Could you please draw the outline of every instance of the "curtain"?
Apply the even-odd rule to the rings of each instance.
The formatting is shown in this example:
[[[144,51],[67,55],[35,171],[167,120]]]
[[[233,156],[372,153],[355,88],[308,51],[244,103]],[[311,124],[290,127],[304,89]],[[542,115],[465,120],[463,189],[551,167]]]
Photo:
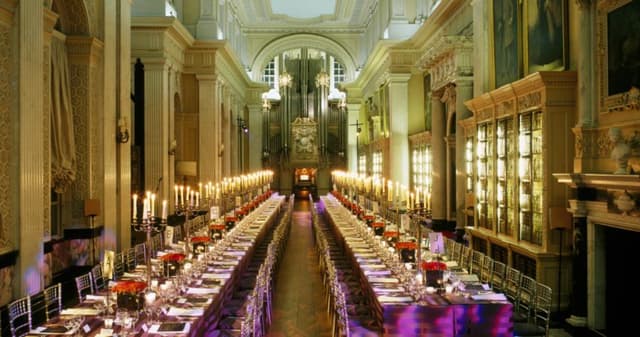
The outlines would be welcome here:
[[[66,47],[64,41],[57,38],[52,38],[51,61],[52,68],[51,75],[51,156],[52,178],[52,186],[55,192],[62,193],[72,184],[75,179],[75,148],[73,120],[73,116],[71,102],[70,86]]]

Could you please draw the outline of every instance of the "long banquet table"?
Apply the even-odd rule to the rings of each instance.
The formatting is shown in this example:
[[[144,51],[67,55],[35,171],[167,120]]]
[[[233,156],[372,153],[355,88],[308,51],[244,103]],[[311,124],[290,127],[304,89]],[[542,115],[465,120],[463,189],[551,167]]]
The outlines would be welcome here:
[[[233,238],[230,244],[222,250],[218,250],[221,254],[206,263],[206,268],[198,278],[192,278],[188,284],[183,284],[180,293],[165,294],[165,304],[154,321],[144,312],[137,313],[132,328],[127,331],[130,336],[143,337],[172,336],[178,337],[189,336],[205,336],[218,325],[225,302],[231,298],[234,289],[250,261],[255,247],[262,241],[269,228],[276,222],[285,197],[276,194],[270,197],[254,211],[241,220],[229,234]],[[104,329],[104,318],[95,307],[99,303],[104,303],[107,293],[103,291],[89,296],[82,302],[71,308],[64,309],[61,314],[42,325],[34,328],[27,336],[80,336],[97,337],[117,335],[123,336],[123,323],[115,324],[112,329]],[[144,279],[145,266],[139,266],[134,273],[125,273],[124,279],[140,280]],[[175,252],[177,245],[172,245],[159,254]],[[178,328],[162,331],[164,327],[178,326]],[[173,281],[160,278],[160,284]]]
[[[448,294],[444,293],[421,294],[419,299],[407,290],[406,280],[392,271],[358,233],[356,226],[366,226],[354,218],[346,208],[341,205],[339,201],[332,196],[321,196],[330,225],[352,262],[353,269],[361,272],[362,288],[373,304],[375,317],[383,328],[382,335],[387,336],[419,336],[438,337],[471,336],[483,337],[494,336],[513,336],[512,304],[505,300],[496,300],[500,296],[483,295],[472,296],[468,293],[457,292]]]

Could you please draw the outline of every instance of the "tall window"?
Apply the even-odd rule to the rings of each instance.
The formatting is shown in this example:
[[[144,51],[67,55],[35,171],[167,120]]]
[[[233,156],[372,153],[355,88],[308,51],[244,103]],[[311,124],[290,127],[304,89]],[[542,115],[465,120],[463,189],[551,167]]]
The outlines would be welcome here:
[[[273,58],[265,67],[263,73],[262,80],[268,84],[271,89],[277,88],[276,87],[276,81],[277,83],[276,75],[277,71],[276,66],[276,58]]]
[[[421,145],[414,148],[412,152],[412,166],[413,186],[415,190],[420,189],[424,193],[431,193],[432,178],[431,180],[432,166],[431,149],[430,145]]]
[[[358,161],[358,174],[362,175],[366,175],[366,171],[367,165],[366,167],[367,162],[366,159],[366,155],[360,155]]]
[[[380,151],[374,151],[372,155],[372,175],[374,179],[377,178],[379,179],[382,178],[382,152]]]
[[[345,69],[344,67],[341,63],[337,62],[332,56],[332,86],[333,88],[337,88],[340,83],[344,82],[346,78],[345,75]]]

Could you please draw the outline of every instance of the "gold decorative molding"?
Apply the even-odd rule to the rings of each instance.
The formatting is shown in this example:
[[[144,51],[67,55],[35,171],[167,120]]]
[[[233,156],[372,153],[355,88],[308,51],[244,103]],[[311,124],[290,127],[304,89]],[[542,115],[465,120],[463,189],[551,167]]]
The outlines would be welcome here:
[[[411,148],[416,147],[424,145],[430,145],[431,143],[431,131],[424,131],[419,133],[411,135],[408,136],[410,145]]]

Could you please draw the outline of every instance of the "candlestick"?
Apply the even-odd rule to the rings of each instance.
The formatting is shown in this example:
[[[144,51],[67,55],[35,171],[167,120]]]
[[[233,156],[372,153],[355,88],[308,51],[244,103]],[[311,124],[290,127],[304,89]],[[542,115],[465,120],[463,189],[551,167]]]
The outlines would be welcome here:
[[[132,217],[134,220],[137,219],[137,194],[133,194],[133,202],[132,209],[133,213]]]
[[[162,203],[162,214],[161,218],[164,220],[168,219],[167,218],[168,212],[168,205],[167,200],[163,200]]]
[[[179,189],[178,185],[176,185],[174,186],[175,192],[175,204],[178,205],[179,203]]]

